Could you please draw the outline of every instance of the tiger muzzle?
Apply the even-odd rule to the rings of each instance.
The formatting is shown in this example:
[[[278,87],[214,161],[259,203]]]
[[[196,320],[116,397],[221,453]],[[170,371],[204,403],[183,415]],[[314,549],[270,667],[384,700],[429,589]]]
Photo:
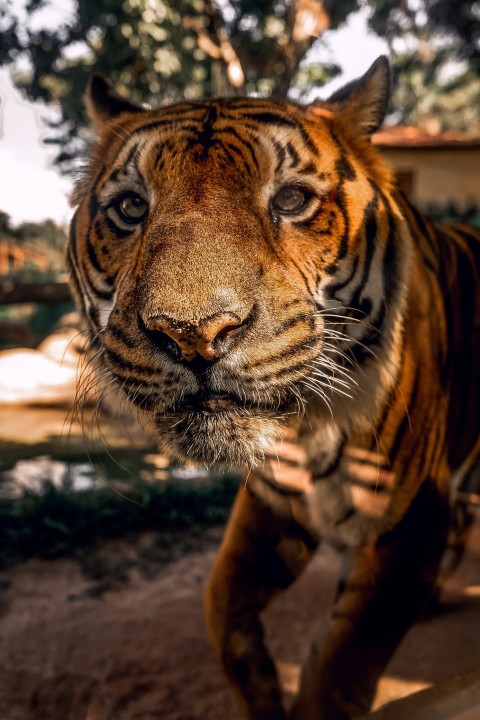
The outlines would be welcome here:
[[[234,312],[219,312],[210,317],[196,321],[178,321],[165,315],[148,317],[142,322],[151,340],[158,346],[165,348],[165,336],[172,340],[177,354],[182,361],[192,362],[199,356],[209,362],[214,362],[225,356],[239,341],[250,324],[252,313],[244,321]]]

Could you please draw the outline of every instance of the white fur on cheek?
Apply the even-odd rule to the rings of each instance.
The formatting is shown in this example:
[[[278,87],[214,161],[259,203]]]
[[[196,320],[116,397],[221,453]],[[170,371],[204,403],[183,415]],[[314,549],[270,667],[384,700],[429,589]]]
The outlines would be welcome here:
[[[111,301],[103,301],[97,304],[98,310],[98,314],[99,324],[101,329],[105,329],[108,323],[109,318],[115,304],[113,300]]]

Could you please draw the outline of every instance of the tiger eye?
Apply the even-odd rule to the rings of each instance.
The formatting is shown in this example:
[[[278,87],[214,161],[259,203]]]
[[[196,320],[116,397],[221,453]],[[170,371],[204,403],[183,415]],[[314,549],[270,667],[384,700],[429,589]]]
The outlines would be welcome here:
[[[121,199],[118,204],[118,212],[123,219],[128,222],[138,222],[142,220],[146,214],[148,207],[147,203],[139,194],[129,194]]]
[[[272,203],[275,209],[284,213],[293,213],[298,212],[303,209],[307,201],[307,195],[305,191],[300,188],[293,186],[285,186],[279,190],[272,200]]]

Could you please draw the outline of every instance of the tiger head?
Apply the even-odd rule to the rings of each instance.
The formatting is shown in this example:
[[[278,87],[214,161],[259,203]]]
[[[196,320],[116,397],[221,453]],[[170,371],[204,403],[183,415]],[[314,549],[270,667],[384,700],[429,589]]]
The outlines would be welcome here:
[[[290,102],[238,97],[181,103],[152,110],[140,107],[114,93],[100,77],[92,78],[86,102],[96,135],[89,164],[76,192],[78,206],[72,224],[68,257],[74,292],[98,346],[102,364],[118,391],[150,415],[158,431],[160,444],[178,458],[232,464],[254,464],[288,423],[312,427],[312,419],[347,423],[359,409],[371,411],[394,340],[402,299],[407,250],[397,221],[390,176],[371,144],[370,135],[381,123],[388,99],[389,62],[381,57],[362,78],[334,94],[329,100],[304,107]]]

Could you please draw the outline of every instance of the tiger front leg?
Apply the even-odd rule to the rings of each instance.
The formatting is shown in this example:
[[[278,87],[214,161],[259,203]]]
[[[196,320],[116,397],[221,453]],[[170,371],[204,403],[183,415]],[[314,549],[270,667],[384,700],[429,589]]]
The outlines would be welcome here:
[[[244,717],[250,720],[281,720],[286,717],[282,703],[281,692],[274,664],[265,645],[263,629],[259,615],[277,591],[289,586],[303,569],[313,554],[315,540],[309,538],[306,533],[295,535],[295,525],[280,520],[242,488],[239,492],[208,586],[205,605],[208,630],[216,652],[235,693]]]
[[[449,520],[448,502],[427,482],[413,501],[409,509],[399,524],[375,542],[356,551],[351,569],[327,626],[312,644],[309,656],[303,670],[300,691],[291,713],[291,720],[350,720],[363,716],[370,709],[378,679],[405,633],[416,619],[433,586],[447,539]]]

